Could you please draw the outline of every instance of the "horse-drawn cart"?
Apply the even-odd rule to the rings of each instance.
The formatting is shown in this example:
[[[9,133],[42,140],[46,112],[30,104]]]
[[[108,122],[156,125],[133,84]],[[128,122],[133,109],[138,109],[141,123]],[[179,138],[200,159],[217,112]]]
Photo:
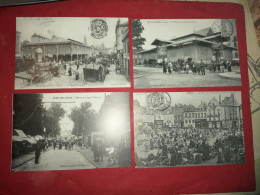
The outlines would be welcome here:
[[[26,72],[22,72],[15,75],[15,78],[18,78],[23,80],[27,82],[28,86],[29,85],[40,83],[43,83],[47,81],[52,79],[53,77],[53,72],[55,72],[50,67],[50,62],[46,62],[44,63],[37,63],[33,66],[33,70],[30,70]]]

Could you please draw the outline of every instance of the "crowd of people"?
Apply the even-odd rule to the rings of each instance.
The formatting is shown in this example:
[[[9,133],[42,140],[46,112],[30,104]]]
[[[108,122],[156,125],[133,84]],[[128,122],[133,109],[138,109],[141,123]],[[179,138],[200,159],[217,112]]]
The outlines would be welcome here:
[[[163,74],[165,74],[168,72],[170,75],[172,72],[179,73],[184,73],[189,74],[190,70],[194,75],[204,75],[206,74],[205,71],[207,68],[209,71],[210,72],[217,72],[221,73],[226,72],[231,72],[232,70],[231,62],[228,60],[222,60],[224,59],[218,60],[212,60],[211,63],[210,63],[206,65],[204,61],[202,60],[199,61],[201,62],[195,63],[193,62],[191,58],[188,58],[187,62],[181,59],[180,59],[176,61],[172,62],[168,59],[168,60],[163,59],[162,62]]]
[[[211,164],[240,163],[244,163],[245,160],[244,153],[243,133],[239,130],[210,129],[206,128],[202,129],[192,128],[178,128],[176,129],[151,131],[154,133],[148,133],[141,130],[137,133],[136,137],[140,136],[140,135],[148,137],[149,142],[137,141],[136,150],[138,151],[136,154],[136,165],[142,167],[165,166],[182,166],[196,164]]]
[[[34,147],[35,153],[35,164],[37,164],[39,163],[39,159],[41,154],[41,152],[45,151],[50,147],[54,148],[52,149],[54,150],[58,149],[59,150],[63,149],[63,146],[65,150],[72,150],[75,144],[76,145],[79,147],[82,147],[82,141],[79,139],[75,140],[67,139],[69,140],[53,139],[46,140],[48,139],[43,139],[38,141],[37,140],[37,145],[36,143]]]
[[[72,61],[57,60],[59,61],[53,60],[50,63],[49,71],[50,70],[52,74],[52,75],[58,77],[62,75],[66,75],[70,77],[74,76],[75,74],[75,79],[78,80],[79,80],[79,67],[82,66],[83,68],[87,66],[89,64],[99,64],[102,71],[100,72],[102,72],[106,71],[107,73],[109,72],[107,68],[104,67],[110,67],[111,62],[115,62],[112,60],[107,59],[109,58],[99,57],[90,57],[90,58],[83,60],[76,60],[76,59]]]

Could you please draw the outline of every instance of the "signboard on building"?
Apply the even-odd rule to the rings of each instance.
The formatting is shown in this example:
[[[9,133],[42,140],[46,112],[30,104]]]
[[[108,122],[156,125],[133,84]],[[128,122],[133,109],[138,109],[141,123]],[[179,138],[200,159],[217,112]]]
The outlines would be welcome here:
[[[167,47],[163,46],[158,46],[157,49],[157,53],[159,58],[164,58],[162,57],[166,58],[167,56]]]

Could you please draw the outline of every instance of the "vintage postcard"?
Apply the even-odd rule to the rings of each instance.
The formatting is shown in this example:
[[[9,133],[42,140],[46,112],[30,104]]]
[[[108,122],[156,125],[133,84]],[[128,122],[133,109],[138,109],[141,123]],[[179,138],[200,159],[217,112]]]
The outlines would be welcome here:
[[[130,87],[129,41],[128,22],[128,18],[93,18],[59,17],[18,17],[16,20],[16,52],[15,57],[16,61],[15,66],[15,89],[61,88],[97,88],[120,87]]]
[[[186,166],[236,164],[241,164],[245,163],[245,157],[242,110],[241,101],[241,92],[159,92],[155,93],[134,93],[134,118],[135,162],[136,168],[161,167]]]
[[[12,164],[11,162],[12,171],[32,171],[55,170],[89,169],[100,168],[127,167],[132,167],[131,157],[130,114],[129,93],[123,93],[116,92],[112,93],[63,93],[33,94],[14,94],[13,99],[13,123],[12,146]]]
[[[133,19],[132,23],[133,58],[134,72],[134,88],[154,88],[199,87],[228,86],[241,86],[241,79],[237,36],[236,21],[233,19]]]

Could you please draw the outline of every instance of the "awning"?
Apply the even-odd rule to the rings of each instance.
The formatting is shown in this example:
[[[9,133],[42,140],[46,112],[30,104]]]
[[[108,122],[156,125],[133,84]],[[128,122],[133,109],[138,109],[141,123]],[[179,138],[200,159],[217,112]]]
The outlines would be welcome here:
[[[20,142],[24,140],[19,136],[12,136],[12,142],[16,142],[16,141]]]
[[[16,131],[17,136],[19,136],[23,138],[26,138],[27,137],[25,133],[21,130],[17,129],[14,129],[15,133]]]
[[[43,140],[44,138],[40,135],[36,135],[35,138],[37,140]]]
[[[23,138],[24,140],[29,142],[31,144],[36,144],[38,143],[34,140],[30,138]]]

